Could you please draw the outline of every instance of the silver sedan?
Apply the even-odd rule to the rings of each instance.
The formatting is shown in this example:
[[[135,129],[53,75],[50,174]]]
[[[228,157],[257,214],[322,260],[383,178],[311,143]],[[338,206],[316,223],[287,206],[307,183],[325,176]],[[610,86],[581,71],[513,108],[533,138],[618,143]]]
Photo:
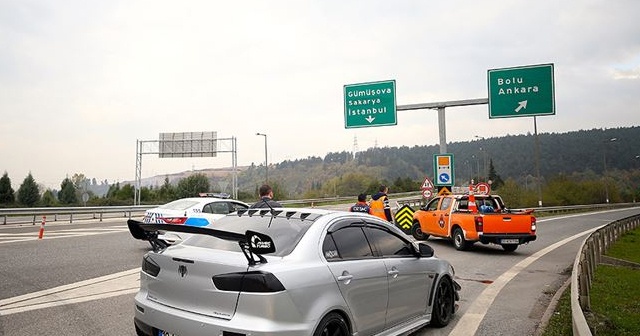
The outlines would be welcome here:
[[[215,227],[199,227],[153,224],[140,224],[146,231],[171,230],[195,234],[182,243],[148,252],[143,258],[140,289],[135,298],[135,328],[138,335],[212,335],[231,336],[254,335],[361,335],[393,335],[408,334],[429,324],[440,327],[448,324],[456,310],[460,286],[455,282],[453,267],[446,261],[435,257],[432,248],[423,243],[417,243],[396,227],[367,214],[311,209],[248,209],[231,214],[217,221]]]

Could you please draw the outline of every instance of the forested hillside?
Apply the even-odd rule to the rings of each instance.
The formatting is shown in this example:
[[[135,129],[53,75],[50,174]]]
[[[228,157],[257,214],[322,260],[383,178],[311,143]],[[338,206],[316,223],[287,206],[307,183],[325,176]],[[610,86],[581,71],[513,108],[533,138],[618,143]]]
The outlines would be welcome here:
[[[550,205],[592,204],[610,202],[634,202],[640,198],[640,127],[597,129],[557,134],[540,134],[537,138],[532,134],[499,137],[447,144],[447,152],[454,157],[455,182],[457,186],[466,186],[471,181],[493,181],[492,190],[501,194],[514,207]],[[303,199],[339,196],[354,196],[360,193],[374,194],[381,183],[388,185],[391,193],[419,190],[424,178],[428,177],[433,181],[433,157],[440,152],[439,145],[371,148],[356,153],[346,152],[333,152],[321,157],[310,157],[270,164],[268,182],[274,189],[277,199]],[[88,205],[132,204],[134,196],[133,181],[108,185],[105,180],[101,187],[108,188],[106,194],[96,192],[90,188],[97,182],[79,173],[63,180],[61,190],[40,189],[30,173],[17,191],[12,189],[10,178],[6,172],[0,179],[0,206],[48,206],[80,204],[84,197],[89,196]],[[177,198],[191,196],[204,191],[231,193],[232,168],[219,168],[169,174],[147,178],[140,191],[141,202],[147,204],[161,204]],[[238,198],[249,202],[256,199],[258,187],[265,181],[266,175],[264,164],[239,167],[238,179],[239,183]],[[539,178],[536,168],[536,142],[539,144]]]
[[[354,154],[348,152],[328,153],[324,158],[312,157],[286,161],[269,166],[270,183],[279,185],[286,198],[310,196],[353,195],[364,188],[371,189],[381,182],[391,184],[407,180],[414,181],[418,187],[426,175],[433,180],[433,155],[439,153],[439,145],[428,146],[371,148]],[[584,130],[566,133],[544,133],[538,135],[540,154],[539,159],[540,175],[543,183],[559,178],[570,177],[580,180],[602,178],[606,169],[608,176],[613,179],[612,183],[632,183],[633,176],[623,173],[640,169],[640,127]],[[497,175],[504,181],[510,180],[518,185],[533,186],[536,181],[536,136],[529,134],[472,140],[474,141],[447,143],[447,152],[454,155],[456,184],[465,185],[472,177],[476,181],[486,181],[488,177]],[[255,190],[256,186],[264,181],[264,166],[250,166],[239,175],[240,190],[247,191]]]

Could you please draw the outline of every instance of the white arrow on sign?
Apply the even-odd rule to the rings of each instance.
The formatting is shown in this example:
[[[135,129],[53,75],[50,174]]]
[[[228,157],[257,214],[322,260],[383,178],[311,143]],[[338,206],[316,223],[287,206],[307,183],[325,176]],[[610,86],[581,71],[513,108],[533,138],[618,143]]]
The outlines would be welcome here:
[[[365,119],[370,123],[372,123],[375,119],[375,117],[370,116]]]
[[[524,108],[525,110],[527,105],[527,100],[523,101],[521,101],[518,106],[515,110],[516,113],[520,111],[520,110]]]

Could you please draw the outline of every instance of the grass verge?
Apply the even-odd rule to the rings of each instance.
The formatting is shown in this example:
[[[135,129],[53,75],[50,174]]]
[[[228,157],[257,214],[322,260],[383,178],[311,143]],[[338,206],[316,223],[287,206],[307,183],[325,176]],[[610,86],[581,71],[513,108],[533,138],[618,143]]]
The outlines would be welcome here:
[[[596,269],[594,280],[590,293],[591,313],[585,314],[589,325],[594,335],[640,335],[640,285],[640,270],[626,267],[619,267],[604,265],[599,265]],[[542,334],[544,336],[572,335],[570,295],[570,287],[567,287],[557,304],[555,310]],[[640,229],[636,229],[625,234],[610,248],[606,255],[616,258],[640,263]]]

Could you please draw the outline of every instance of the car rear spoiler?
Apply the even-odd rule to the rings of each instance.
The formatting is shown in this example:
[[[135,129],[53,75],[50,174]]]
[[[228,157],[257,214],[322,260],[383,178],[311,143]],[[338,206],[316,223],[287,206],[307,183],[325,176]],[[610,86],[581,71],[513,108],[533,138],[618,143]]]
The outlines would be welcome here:
[[[262,255],[275,252],[275,245],[271,237],[261,233],[249,230],[242,234],[214,229],[206,227],[198,227],[182,225],[168,224],[145,223],[131,219],[127,221],[130,232],[134,238],[149,241],[156,252],[167,248],[167,244],[158,238],[159,231],[181,232],[185,233],[206,235],[225,240],[238,242],[250,265],[268,262]]]

